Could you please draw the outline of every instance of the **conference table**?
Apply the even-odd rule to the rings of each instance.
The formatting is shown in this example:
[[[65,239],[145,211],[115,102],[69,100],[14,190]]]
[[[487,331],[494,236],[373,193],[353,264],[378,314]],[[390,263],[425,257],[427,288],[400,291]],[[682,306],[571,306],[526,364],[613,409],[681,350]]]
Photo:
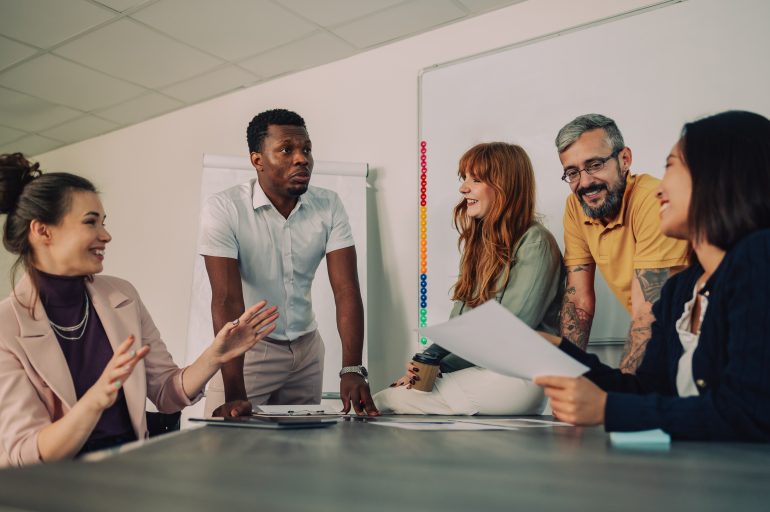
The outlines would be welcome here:
[[[535,426],[503,431],[414,431],[373,424],[394,419],[385,418],[366,421],[347,419],[325,429],[275,430],[205,426],[159,437],[132,449],[96,461],[72,461],[0,470],[0,510],[83,511],[337,511],[430,510],[453,511],[552,510],[630,511],[641,510],[770,510],[770,446],[764,444],[673,442],[668,449],[636,450],[613,447],[603,429],[553,425]]]

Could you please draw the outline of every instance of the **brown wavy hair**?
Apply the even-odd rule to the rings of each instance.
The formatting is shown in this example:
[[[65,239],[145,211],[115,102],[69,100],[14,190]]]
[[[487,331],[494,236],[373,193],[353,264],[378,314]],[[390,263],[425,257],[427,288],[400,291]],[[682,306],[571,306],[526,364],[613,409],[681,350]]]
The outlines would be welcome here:
[[[535,183],[534,172],[530,159],[524,149],[517,145],[500,142],[478,144],[470,149],[460,158],[458,174],[463,179],[469,175],[492,187],[496,193],[488,214],[482,219],[471,218],[466,214],[467,204],[463,198],[454,209],[454,226],[459,232],[458,247],[462,254],[459,277],[453,288],[452,300],[461,300],[471,307],[475,307],[494,297],[499,291],[497,281],[502,275],[502,282],[507,281],[513,256],[513,248],[535,220]]]

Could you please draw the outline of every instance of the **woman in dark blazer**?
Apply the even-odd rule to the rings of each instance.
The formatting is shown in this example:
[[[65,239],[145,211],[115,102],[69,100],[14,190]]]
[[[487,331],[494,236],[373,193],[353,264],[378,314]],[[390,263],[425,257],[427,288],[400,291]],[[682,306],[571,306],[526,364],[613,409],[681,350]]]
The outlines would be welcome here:
[[[666,172],[659,189],[661,229],[668,236],[688,240],[692,249],[690,266],[667,281],[653,310],[656,319],[645,357],[634,376],[601,364],[595,356],[586,354],[567,341],[553,340],[562,350],[590,367],[590,372],[580,378],[544,377],[535,380],[550,398],[554,414],[560,419],[578,425],[604,424],[607,431],[631,431],[661,428],[676,439],[739,441],[770,441],[770,120],[751,112],[729,111],[685,125],[681,137],[666,160]]]

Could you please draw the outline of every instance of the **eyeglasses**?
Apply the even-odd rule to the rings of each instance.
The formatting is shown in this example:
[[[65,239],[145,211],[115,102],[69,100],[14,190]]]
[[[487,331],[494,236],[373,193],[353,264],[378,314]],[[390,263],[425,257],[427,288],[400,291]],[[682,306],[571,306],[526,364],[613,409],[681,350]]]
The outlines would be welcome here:
[[[616,150],[608,156],[603,158],[596,158],[586,162],[585,168],[581,169],[575,168],[574,167],[566,169],[561,179],[567,183],[573,183],[579,180],[581,171],[589,175],[592,175],[602,170],[608,161],[618,156],[618,154],[625,148],[621,148]]]

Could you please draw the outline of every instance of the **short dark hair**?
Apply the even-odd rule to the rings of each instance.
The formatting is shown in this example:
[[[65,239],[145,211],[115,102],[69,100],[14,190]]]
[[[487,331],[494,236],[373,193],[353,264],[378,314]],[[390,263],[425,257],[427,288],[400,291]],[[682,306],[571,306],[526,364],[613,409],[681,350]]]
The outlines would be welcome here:
[[[35,285],[35,271],[32,265],[32,248],[29,242],[30,222],[36,220],[51,225],[58,225],[64,216],[68,213],[72,203],[72,192],[79,191],[98,192],[89,180],[72,174],[60,172],[42,174],[39,168],[39,164],[28,161],[22,153],[0,154],[0,214],[7,214],[3,230],[3,244],[8,251],[19,256],[11,269],[11,282],[14,283],[16,272],[20,265],[25,267]]]
[[[255,152],[261,152],[263,146],[263,142],[267,134],[269,125],[285,125],[302,127],[306,127],[304,119],[299,115],[294,112],[284,109],[272,109],[261,113],[257,115],[252,119],[247,128],[247,142],[250,153]]]
[[[692,194],[688,216],[689,230],[699,239],[727,250],[752,232],[770,227],[770,120],[755,113],[743,111],[727,111],[683,125],[680,148],[692,178]]]

